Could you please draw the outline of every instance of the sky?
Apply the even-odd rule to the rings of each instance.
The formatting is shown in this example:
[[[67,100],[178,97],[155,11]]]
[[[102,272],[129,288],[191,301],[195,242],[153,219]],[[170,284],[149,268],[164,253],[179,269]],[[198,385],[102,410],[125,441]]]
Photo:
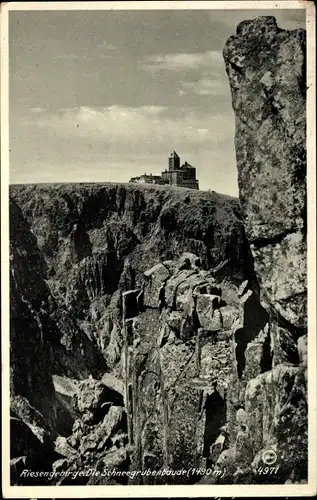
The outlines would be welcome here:
[[[71,11],[11,11],[9,15],[9,51],[10,183],[65,182],[128,182],[131,177],[146,173],[159,174],[167,167],[169,154],[175,149],[183,162],[187,161],[195,166],[201,189],[211,190],[236,196],[238,192],[234,144],[235,123],[231,103],[231,96],[222,54],[226,41],[235,31],[240,21],[263,15],[274,15],[280,27],[287,29],[305,28],[305,10],[213,10]]]

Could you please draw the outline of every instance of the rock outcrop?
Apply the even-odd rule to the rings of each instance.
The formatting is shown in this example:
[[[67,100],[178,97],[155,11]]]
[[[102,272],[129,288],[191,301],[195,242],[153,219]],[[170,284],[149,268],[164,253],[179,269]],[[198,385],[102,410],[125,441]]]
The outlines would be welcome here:
[[[36,436],[48,436],[49,448],[58,461],[57,468],[66,467],[70,459],[74,460],[71,450],[79,439],[84,439],[86,430],[76,430],[72,438],[73,425],[99,426],[113,405],[123,408],[122,335],[122,292],[144,284],[144,307],[150,309],[145,314],[142,329],[150,334],[149,327],[155,330],[162,308],[160,290],[178,264],[185,276],[192,274],[191,254],[185,255],[179,264],[171,258],[185,250],[199,249],[199,257],[193,256],[207,271],[211,266],[217,276],[226,276],[239,283],[248,273],[248,260],[243,250],[246,240],[237,200],[212,193],[192,193],[187,190],[148,188],[137,186],[56,185],[52,186],[12,186],[10,213],[11,251],[11,378],[12,410]],[[181,336],[183,340],[192,337],[195,332],[191,323],[181,320]],[[149,363],[147,342],[139,346],[140,363]],[[36,426],[24,409],[28,405],[37,417]],[[169,294],[172,300],[178,285],[172,281]],[[98,445],[98,432],[94,432],[89,439]],[[90,375],[99,382],[96,386],[88,379]],[[186,290],[184,289],[180,300],[186,302]],[[76,461],[82,454],[76,450]],[[20,458],[15,454],[11,457],[16,461]],[[148,270],[152,262],[155,270]]]
[[[279,29],[273,17],[260,17],[255,20],[239,23],[236,35],[229,38],[224,50],[224,57],[232,94],[232,102],[236,120],[236,132],[235,139],[240,201],[245,221],[246,233],[250,243],[255,263],[255,268],[261,289],[261,299],[264,305],[280,318],[281,323],[292,325],[298,333],[307,326],[306,291],[306,32],[301,29],[290,31]]]
[[[248,442],[252,444],[253,451],[243,465],[237,481],[249,480],[263,462],[261,457],[266,448],[275,450],[278,464],[281,469],[276,481],[303,480],[307,479],[307,438],[306,359],[304,354],[307,329],[306,242],[306,56],[306,34],[304,30],[287,31],[278,28],[274,17],[261,17],[238,24],[236,35],[229,38],[223,52],[231,89],[233,107],[236,120],[235,142],[241,207],[244,215],[246,232],[254,261],[254,267],[258,283],[257,294],[268,315],[262,319],[264,328],[245,350],[245,386],[237,399],[246,411]],[[263,362],[266,366],[265,373],[257,373],[253,361],[264,355]],[[238,445],[237,440],[234,451],[236,457]]]

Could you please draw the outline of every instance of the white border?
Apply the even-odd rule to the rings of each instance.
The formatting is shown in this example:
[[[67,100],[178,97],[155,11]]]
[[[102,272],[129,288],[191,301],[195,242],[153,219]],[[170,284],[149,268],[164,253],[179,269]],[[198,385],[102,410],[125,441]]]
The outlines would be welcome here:
[[[56,10],[147,10],[220,10],[224,9],[229,10],[243,10],[282,9],[306,9],[310,10],[313,16],[312,2],[303,0],[258,0],[260,1],[244,0],[240,1],[234,0],[210,0],[199,0],[185,1],[181,0],[171,1],[167,0],[159,1],[140,1],[136,2],[126,1],[107,1],[101,2],[97,1],[59,2],[10,2],[6,4],[6,8],[10,11],[22,11],[39,10],[43,11]]]
[[[1,5],[1,182],[1,292],[2,328],[2,408],[3,412],[2,425],[2,492],[4,498],[95,498],[106,498],[182,497],[238,496],[253,497],[292,496],[311,496],[317,493],[317,472],[316,454],[317,444],[316,407],[316,244],[316,157],[315,66],[315,7],[312,1],[295,0],[285,1],[219,1],[208,1],[96,2],[51,2],[9,3]],[[8,425],[9,421],[9,254],[8,196],[9,176],[9,112],[8,15],[9,11],[52,10],[171,10],[215,10],[230,9],[234,10],[299,9],[306,9],[307,48],[307,133],[308,241],[308,328],[310,333],[308,337],[308,350],[309,356],[308,373],[309,423],[309,471],[308,484],[266,485],[242,485],[144,486],[31,486],[10,486],[10,466]]]

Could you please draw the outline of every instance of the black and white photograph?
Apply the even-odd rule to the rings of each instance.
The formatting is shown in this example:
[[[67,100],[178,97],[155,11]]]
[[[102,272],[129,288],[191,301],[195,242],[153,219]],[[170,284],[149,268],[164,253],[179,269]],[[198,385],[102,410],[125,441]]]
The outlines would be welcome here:
[[[2,279],[3,445],[4,498],[164,496],[264,496],[310,495],[316,492],[316,194],[314,115],[315,63],[309,55],[315,51],[315,9],[312,1],[267,2],[114,2],[6,3],[1,12],[2,34],[2,88]]]

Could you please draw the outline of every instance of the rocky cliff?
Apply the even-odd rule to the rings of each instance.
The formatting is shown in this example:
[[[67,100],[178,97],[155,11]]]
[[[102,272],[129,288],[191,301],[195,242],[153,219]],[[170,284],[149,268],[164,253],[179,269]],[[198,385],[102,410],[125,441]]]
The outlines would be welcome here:
[[[306,64],[306,34],[304,30],[287,31],[279,29],[274,18],[267,17],[241,23],[237,29],[237,34],[229,39],[224,50],[224,57],[232,94],[232,102],[236,120],[235,142],[241,207],[244,215],[246,232],[255,261],[255,268],[260,281],[262,302],[280,317],[280,321],[292,326],[299,334],[307,327],[306,292]]]
[[[305,114],[304,31],[280,31],[273,18],[261,18],[238,25],[237,34],[229,39],[223,52],[236,116],[236,144],[240,200],[221,195],[159,186],[117,185],[62,185],[10,186],[11,318],[11,417],[12,441],[11,459],[12,481],[16,484],[50,483],[79,484],[276,483],[306,481],[307,475],[306,319]],[[38,479],[22,477],[19,473],[26,467],[42,471],[44,455],[46,470],[52,470],[55,476]],[[147,469],[156,472],[148,477],[140,473]],[[186,469],[191,474],[171,474]],[[274,468],[264,473],[269,462]],[[96,474],[79,474],[92,469]],[[116,469],[117,475],[104,473]]]
[[[144,350],[145,363],[156,363],[156,353],[152,353],[161,314],[158,291],[172,272],[184,250],[194,250],[198,255],[199,267],[222,281],[226,279],[237,285],[252,273],[249,260],[248,247],[238,201],[232,198],[211,193],[198,193],[188,190],[175,190],[169,188],[115,185],[53,185],[49,186],[12,186],[10,190],[11,290],[11,386],[13,423],[19,419],[39,435],[45,433],[55,458],[70,452],[64,441],[71,433],[74,424],[76,436],[80,425],[97,425],[106,414],[112,404],[123,405],[122,392],[117,390],[124,378],[121,365],[123,357],[122,322],[122,293],[127,290],[147,286],[152,278],[151,265],[158,265],[167,260],[170,267],[159,269],[151,289],[145,295],[142,334],[151,338],[150,348],[145,340],[137,349]],[[94,404],[96,408],[87,403],[86,407],[73,403],[81,382],[92,376],[94,381],[105,380],[105,373],[115,377],[115,388],[112,382]],[[15,459],[26,456],[19,451],[14,454]],[[98,407],[108,402],[102,410]]]
[[[229,38],[223,52],[232,95],[232,103],[236,120],[235,143],[241,208],[244,216],[246,232],[254,260],[254,266],[259,285],[259,299],[269,316],[265,329],[269,332],[271,343],[272,369],[248,381],[244,397],[244,408],[248,415],[249,439],[253,449],[270,446],[280,455],[281,463],[288,480],[305,477],[307,460],[307,426],[306,367],[307,331],[306,236],[306,32],[302,29],[290,31],[280,29],[273,17],[260,17],[252,21],[246,21],[239,24],[235,35]],[[253,460],[251,468],[257,463],[261,452]]]

